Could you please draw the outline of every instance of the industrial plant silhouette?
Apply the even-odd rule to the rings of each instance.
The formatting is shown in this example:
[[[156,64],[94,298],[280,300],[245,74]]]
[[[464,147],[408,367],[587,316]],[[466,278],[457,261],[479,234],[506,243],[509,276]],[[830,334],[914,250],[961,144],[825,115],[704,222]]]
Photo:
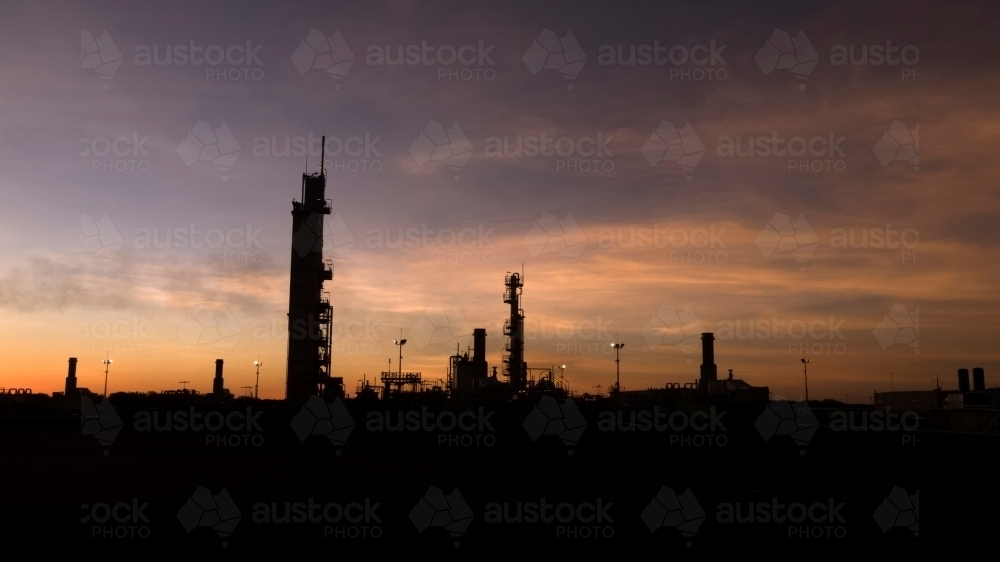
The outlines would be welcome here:
[[[958,369],[958,389],[875,393],[871,404],[847,404],[830,400],[788,401],[771,395],[769,387],[718,374],[714,333],[701,333],[702,364],[689,381],[667,381],[654,388],[624,391],[617,376],[607,393],[572,393],[552,367],[530,368],[522,296],[527,281],[523,272],[505,272],[502,299],[508,307],[500,366],[487,363],[487,329],[473,328],[472,349],[441,359],[448,372],[444,385],[428,385],[420,372],[383,371],[377,380],[362,379],[351,396],[335,370],[332,350],[333,310],[327,284],[333,281],[333,262],[323,259],[324,216],[331,213],[325,170],[303,174],[300,199],[293,201],[289,292],[286,391],[283,401],[236,395],[225,387],[224,359],[216,359],[210,395],[185,388],[157,393],[93,391],[77,386],[77,358],[69,358],[64,391],[49,396],[8,388],[0,395],[7,450],[24,459],[29,487],[13,490],[13,504],[30,505],[32,489],[52,489],[46,501],[89,505],[96,493],[117,502],[146,499],[159,506],[158,548],[181,554],[191,545],[252,553],[266,545],[307,553],[302,532],[291,526],[249,527],[263,520],[248,515],[259,505],[315,504],[313,499],[345,496],[358,505],[385,505],[378,521],[395,521],[397,542],[337,543],[341,551],[474,549],[523,553],[526,545],[598,531],[621,542],[559,542],[568,553],[620,552],[622,544],[644,548],[726,550],[734,544],[760,544],[762,524],[722,528],[726,518],[711,514],[733,498],[760,505],[782,501],[848,503],[848,520],[849,538],[834,546],[855,549],[885,535],[901,550],[918,549],[920,509],[960,509],[970,491],[964,485],[940,486],[941,479],[960,481],[958,467],[983,462],[997,433],[998,392],[987,388],[984,368]],[[485,525],[481,506],[538,497],[584,504],[614,495],[614,526],[518,526],[518,534]],[[58,532],[77,539],[46,545],[77,550],[97,537],[114,537],[118,527],[87,526],[90,537],[61,520]],[[87,474],[80,488],[47,487],[48,481],[62,481],[66,460]],[[766,540],[790,540],[815,531],[816,526],[765,531]],[[325,526],[322,537],[347,537],[361,529]],[[8,526],[36,537],[30,521],[18,519]],[[713,531],[733,542],[701,539]],[[128,551],[135,543],[113,543]]]
[[[511,403],[525,413],[545,395],[562,401],[572,396],[561,378],[556,378],[553,367],[530,369],[525,354],[525,313],[520,304],[525,282],[523,273],[507,272],[504,279],[503,303],[509,306],[509,317],[504,320],[501,366],[490,367],[486,359],[486,328],[473,329],[471,354],[459,351],[447,359],[447,379],[444,386],[429,386],[420,372],[403,372],[399,363],[397,371],[382,371],[379,381],[360,380],[352,398],[347,395],[343,376],[334,376],[332,339],[333,333],[333,307],[325,284],[333,280],[333,261],[323,257],[324,217],[331,213],[332,201],[326,197],[327,174],[321,165],[318,172],[302,174],[299,200],[293,200],[288,305],[288,327],[285,401],[290,404],[303,404],[316,395],[327,401],[338,399],[369,405],[377,402],[414,404],[422,402],[440,407],[465,408],[484,403]],[[729,377],[719,380],[715,356],[715,336],[711,333],[701,333],[702,362],[696,380],[664,383],[663,387],[623,391],[618,377],[608,387],[607,395],[584,392],[575,396],[576,401],[599,408],[632,409],[653,405],[666,408],[687,405],[764,405],[772,399],[768,386],[757,386],[733,377],[733,369],[728,369]],[[958,370],[958,389],[922,391],[875,392],[871,404],[877,409],[920,409],[926,416],[939,417],[938,425],[957,426],[946,419],[956,411],[992,410],[1000,405],[996,389],[987,390],[984,368],[973,368],[971,387],[968,368]],[[223,359],[217,359],[211,394],[205,397],[190,389],[149,393],[146,400],[160,398],[170,404],[184,398],[209,398],[216,403],[229,403],[238,398],[224,386]],[[53,398],[75,400],[105,396],[77,386],[77,358],[70,358],[64,393],[54,393]],[[3,389],[3,396],[42,399],[27,389]],[[393,342],[402,350],[405,338]],[[106,374],[112,360],[104,360]],[[616,352],[626,344],[615,342]],[[981,420],[971,424],[980,428]]]

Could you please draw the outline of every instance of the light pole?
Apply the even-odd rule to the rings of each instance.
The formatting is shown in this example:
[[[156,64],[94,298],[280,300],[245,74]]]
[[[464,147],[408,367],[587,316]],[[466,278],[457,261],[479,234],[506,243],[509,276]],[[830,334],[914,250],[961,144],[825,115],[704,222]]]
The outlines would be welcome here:
[[[105,365],[105,378],[104,393],[104,397],[107,398],[107,389],[108,373],[110,364],[114,361],[106,357],[107,358],[101,362]]]
[[[262,367],[262,362],[260,361],[258,355],[258,360],[254,361],[254,364],[256,368],[256,381],[254,391],[254,395],[255,399],[259,399],[259,372],[261,365]]]
[[[812,359],[808,359],[802,358],[801,361],[803,363],[804,367],[805,391],[805,399],[808,404],[809,399],[808,394],[808,384],[807,367],[811,360]]]
[[[178,381],[181,385],[182,383],[182,391],[185,395],[186,393],[186,384],[187,384],[191,381],[184,380],[186,381]]]
[[[407,340],[401,338],[402,332],[402,328],[400,331],[400,339],[394,339],[393,342],[399,349],[399,358],[397,367],[399,371],[399,377],[403,376],[402,375],[401,368],[402,350],[402,346],[406,344]]]
[[[620,406],[620,362],[619,353],[620,349],[624,347],[624,343],[617,342],[618,338],[618,333],[616,333],[616,341],[611,344],[615,350],[616,354],[616,361],[615,359],[616,367],[616,407]]]

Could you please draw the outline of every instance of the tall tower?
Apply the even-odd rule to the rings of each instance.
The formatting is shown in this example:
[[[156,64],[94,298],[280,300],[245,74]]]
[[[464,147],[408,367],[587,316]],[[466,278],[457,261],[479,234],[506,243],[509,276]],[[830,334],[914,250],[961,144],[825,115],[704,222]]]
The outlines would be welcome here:
[[[223,375],[224,359],[216,359],[215,375],[213,382],[213,394],[214,398],[219,399],[225,398],[224,380]]]
[[[713,383],[717,380],[717,367],[714,361],[714,334],[710,332],[706,332],[701,334],[703,358],[703,361],[700,367],[700,381],[699,388],[704,392],[708,391]]]
[[[520,305],[520,298],[524,281],[517,272],[506,274],[505,283],[504,303],[510,304],[510,318],[504,323],[504,334],[508,339],[505,347],[504,370],[509,382],[512,391],[524,390],[527,383],[527,369],[524,360],[524,315]]]
[[[72,398],[77,397],[77,380],[76,373],[78,360],[74,357],[70,357],[68,361],[69,364],[68,369],[68,373],[65,384],[65,396],[68,398]]]
[[[324,216],[331,213],[330,203],[325,198],[326,175],[323,166],[325,159],[325,137],[322,138],[323,148],[320,171],[312,174],[303,174],[301,201],[293,201],[293,230],[291,255],[286,393],[286,399],[303,402],[311,396],[321,394],[330,377],[331,357],[332,309],[328,296],[323,293],[323,282],[333,278],[332,262],[324,262],[322,253],[324,229]]]

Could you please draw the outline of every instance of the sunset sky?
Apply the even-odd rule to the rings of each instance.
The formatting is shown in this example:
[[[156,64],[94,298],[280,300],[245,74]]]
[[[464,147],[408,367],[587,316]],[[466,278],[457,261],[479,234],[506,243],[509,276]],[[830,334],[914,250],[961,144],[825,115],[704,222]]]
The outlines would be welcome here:
[[[455,347],[471,345],[472,328],[488,328],[488,361],[500,368],[503,276],[524,269],[527,361],[533,369],[565,364],[570,390],[590,393],[615,381],[613,338],[622,340],[621,378],[626,391],[697,378],[701,331],[715,331],[718,369],[792,399],[803,394],[801,357],[809,358],[810,397],[868,402],[873,390],[899,389],[956,387],[956,368],[984,367],[990,388],[998,382],[999,162],[990,150],[1000,139],[994,38],[998,18],[988,4],[952,3],[945,18],[921,2],[777,3],[752,9],[743,3],[636,4],[552,2],[434,4],[389,2],[364,7],[353,3],[89,3],[86,9],[67,3],[56,18],[49,4],[4,2],[0,44],[0,386],[62,391],[68,357],[79,357],[79,386],[103,389],[103,358],[112,357],[109,391],[158,391],[182,386],[209,392],[216,357],[226,360],[226,385],[237,395],[254,380],[253,360],[261,359],[261,397],[283,398],[292,199],[299,197],[302,172],[318,170],[320,157],[299,152],[328,136],[328,196],[333,208],[325,245],[336,274],[327,284],[335,312],[334,369],[352,395],[358,380],[397,365],[394,337],[407,337],[402,368],[442,380]]]

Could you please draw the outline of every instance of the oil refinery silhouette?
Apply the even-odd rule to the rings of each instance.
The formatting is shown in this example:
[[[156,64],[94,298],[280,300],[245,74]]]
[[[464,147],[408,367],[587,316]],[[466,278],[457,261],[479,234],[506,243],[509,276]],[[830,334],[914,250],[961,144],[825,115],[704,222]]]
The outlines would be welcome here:
[[[529,408],[544,396],[563,401],[571,396],[564,381],[556,378],[553,368],[530,368],[525,358],[524,311],[520,301],[525,282],[523,273],[507,272],[504,281],[503,302],[509,306],[509,316],[503,323],[504,344],[500,366],[491,369],[486,359],[486,328],[474,328],[472,354],[459,352],[447,359],[447,379],[445,385],[427,387],[421,372],[385,371],[380,374],[380,386],[369,380],[359,380],[354,397],[348,399],[343,376],[334,376],[332,350],[333,308],[324,284],[333,280],[333,262],[323,258],[324,216],[331,214],[332,202],[326,196],[327,172],[321,167],[317,173],[303,173],[299,200],[293,200],[288,309],[288,326],[285,401],[301,405],[316,395],[328,401],[337,399],[363,402],[418,402],[462,408],[485,402],[511,402]],[[769,388],[753,386],[730,375],[728,379],[719,380],[714,359],[714,335],[706,332],[701,337],[703,357],[699,378],[692,382],[668,383],[661,389],[622,391],[619,378],[609,385],[607,397],[584,393],[576,399],[623,407],[653,402],[663,406],[673,403],[722,402],[767,403]],[[218,358],[210,398],[215,401],[233,401],[235,395],[224,387],[223,360]],[[77,389],[75,375],[77,359],[71,358],[63,398],[91,397],[90,389]],[[196,391],[183,390],[160,393],[166,400],[197,396]],[[402,350],[405,339],[394,342]],[[616,350],[625,344],[614,343]],[[532,371],[543,373],[536,378]]]
[[[563,553],[620,555],[623,549],[743,553],[748,544],[801,552],[804,546],[849,552],[888,540],[897,552],[918,552],[923,541],[955,536],[986,536],[992,520],[958,517],[997,487],[967,478],[968,469],[993,463],[1000,411],[997,389],[987,389],[984,368],[958,370],[958,389],[875,393],[870,404],[850,404],[829,400],[788,401],[771,395],[769,388],[718,373],[715,334],[701,333],[702,361],[693,379],[640,390],[622,390],[616,371],[606,394],[572,393],[554,367],[532,367],[525,343],[524,273],[506,272],[501,300],[509,307],[499,365],[487,362],[487,329],[473,328],[471,349],[441,359],[448,376],[441,385],[428,384],[421,372],[383,371],[377,380],[361,379],[350,396],[332,354],[333,310],[327,286],[334,279],[332,262],[323,260],[324,216],[331,213],[324,170],[303,174],[300,199],[293,201],[285,398],[261,400],[255,392],[239,397],[225,387],[224,359],[215,360],[211,394],[186,388],[157,392],[98,392],[77,386],[77,358],[69,358],[64,391],[49,396],[24,389],[4,389],[0,396],[0,434],[5,452],[15,457],[19,486],[6,486],[7,505],[30,506],[0,518],[12,535],[31,541],[35,552],[117,551],[142,555],[152,549],[185,557],[193,547],[256,555],[264,547],[312,555],[319,533],[308,525],[287,525],[292,504],[310,510],[298,522],[314,521],[313,507],[333,499],[380,510],[376,520],[394,533],[392,540],[346,541],[362,527],[323,527],[321,540],[343,552],[445,552],[456,549],[523,554],[528,546],[554,540]],[[844,508],[838,526],[728,525],[721,508],[736,501],[737,523],[754,523],[740,515],[740,505],[781,506],[782,500]],[[146,542],[111,541],[124,526],[80,525],[79,518],[56,516],[93,504],[136,507],[146,501],[156,534]],[[544,505],[556,497],[561,505],[606,505],[612,526],[523,525],[514,534],[506,523],[521,522],[521,505]],[[920,508],[931,515],[932,533],[919,533]],[[613,540],[572,542],[586,531]],[[819,534],[836,542],[801,542]],[[35,505],[59,506],[39,516]]]
[[[332,212],[332,200],[326,197],[327,173],[322,165],[316,173],[302,173],[300,197],[292,203],[292,240],[290,256],[285,406],[296,407],[318,396],[329,402],[338,399],[356,407],[384,403],[400,407],[424,404],[438,408],[466,409],[481,404],[508,403],[523,416],[545,396],[560,401],[572,398],[582,407],[594,412],[606,409],[666,408],[712,406],[760,411],[771,399],[769,388],[734,378],[731,368],[727,378],[719,379],[715,356],[715,336],[711,333],[701,333],[702,361],[697,378],[684,382],[666,382],[662,387],[623,391],[618,377],[607,386],[607,395],[570,392],[553,367],[531,368],[525,358],[525,314],[520,302],[525,283],[524,273],[506,272],[502,301],[509,306],[509,316],[504,320],[501,365],[491,367],[486,359],[487,329],[475,328],[472,334],[473,348],[446,358],[447,377],[443,386],[427,384],[420,372],[390,371],[380,372],[379,381],[359,379],[353,396],[348,396],[343,376],[335,376],[332,347],[333,309],[325,284],[333,280],[333,262],[323,258],[324,217]],[[927,419],[939,418],[937,426],[997,429],[987,418],[951,424],[946,418],[955,411],[990,411],[1000,407],[997,388],[987,390],[984,368],[974,368],[970,386],[969,369],[958,370],[958,390],[943,390],[939,383],[932,391],[897,391],[873,394],[870,406],[875,409],[920,410]],[[158,401],[172,405],[188,399],[227,405],[248,397],[237,397],[224,386],[223,359],[217,359],[211,394],[205,396],[188,388],[146,393],[119,393],[148,405]],[[77,358],[70,358],[64,392],[52,394],[57,403],[99,398],[107,395],[76,387]],[[6,403],[28,406],[48,397],[17,388],[0,390]],[[261,401],[255,392],[248,396],[256,402],[272,402],[275,408],[280,401]],[[393,342],[402,351],[405,338]],[[626,344],[615,342],[617,367],[617,350]],[[111,363],[105,360],[105,375]],[[819,408],[824,402],[813,402]]]

